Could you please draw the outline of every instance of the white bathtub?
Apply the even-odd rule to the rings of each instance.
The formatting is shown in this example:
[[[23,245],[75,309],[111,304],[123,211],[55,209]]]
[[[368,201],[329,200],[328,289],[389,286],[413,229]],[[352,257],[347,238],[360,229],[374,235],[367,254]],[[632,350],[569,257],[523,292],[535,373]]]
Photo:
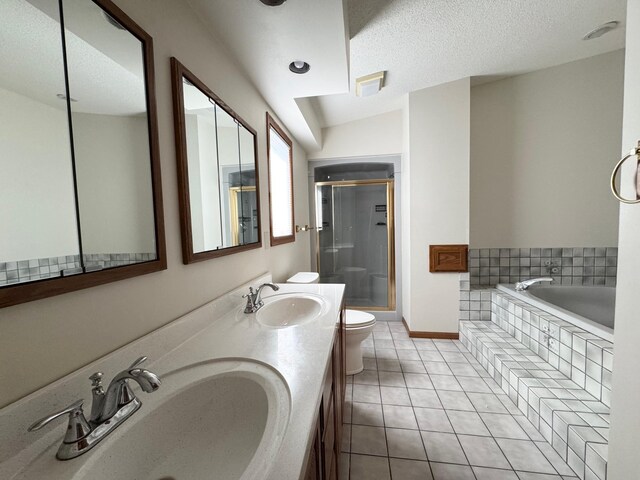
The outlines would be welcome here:
[[[543,286],[535,285],[522,292],[515,291],[514,285],[499,284],[497,288],[519,299],[575,325],[606,340],[613,342],[615,299],[615,288],[602,286]]]

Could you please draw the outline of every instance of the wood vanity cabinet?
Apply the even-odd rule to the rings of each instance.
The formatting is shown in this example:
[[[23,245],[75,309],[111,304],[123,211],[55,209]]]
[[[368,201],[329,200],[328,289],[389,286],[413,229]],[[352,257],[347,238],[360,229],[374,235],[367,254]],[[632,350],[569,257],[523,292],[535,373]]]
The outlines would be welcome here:
[[[339,480],[338,470],[340,458],[344,404],[346,384],[345,317],[344,304],[341,309],[340,319],[336,326],[333,344],[332,353],[324,379],[322,397],[307,463],[304,480]]]

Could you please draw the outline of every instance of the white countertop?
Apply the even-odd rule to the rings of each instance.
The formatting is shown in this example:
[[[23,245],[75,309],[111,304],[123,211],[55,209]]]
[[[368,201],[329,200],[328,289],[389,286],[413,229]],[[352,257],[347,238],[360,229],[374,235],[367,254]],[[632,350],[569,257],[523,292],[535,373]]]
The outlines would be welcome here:
[[[271,276],[265,275],[205,305],[87,366],[0,410],[0,478],[35,478],[25,474],[24,467],[35,462],[45,465],[48,479],[71,479],[92,454],[99,454],[101,444],[77,459],[61,462],[54,458],[66,426],[65,419],[38,432],[26,433],[26,427],[44,415],[66,406],[79,398],[85,398],[85,412],[87,416],[91,405],[89,376],[96,370],[104,371],[106,384],[115,373],[123,369],[139,356],[146,354],[149,358],[146,368],[160,375],[194,363],[230,357],[254,359],[272,366],[283,376],[289,387],[291,398],[290,420],[280,448],[272,462],[272,468],[264,478],[276,480],[296,480],[301,477],[309,446],[309,442],[318,412],[324,372],[331,353],[332,341],[344,291],[344,285],[330,284],[281,284],[278,293],[264,288],[263,297],[295,292],[313,293],[321,296],[330,304],[321,316],[309,323],[285,328],[275,328],[260,325],[253,316],[242,313],[244,301],[240,296],[247,291],[249,285],[258,285],[269,280]],[[139,397],[143,402],[142,411],[146,394],[140,392]],[[162,389],[148,395],[162,395]]]

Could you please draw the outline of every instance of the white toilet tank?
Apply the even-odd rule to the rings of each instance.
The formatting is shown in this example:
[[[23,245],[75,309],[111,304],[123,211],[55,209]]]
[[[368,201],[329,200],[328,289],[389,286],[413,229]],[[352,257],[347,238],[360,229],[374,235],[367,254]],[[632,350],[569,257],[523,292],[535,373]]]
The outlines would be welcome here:
[[[319,283],[319,273],[315,272],[298,272],[287,280],[287,283],[302,284],[306,284]]]

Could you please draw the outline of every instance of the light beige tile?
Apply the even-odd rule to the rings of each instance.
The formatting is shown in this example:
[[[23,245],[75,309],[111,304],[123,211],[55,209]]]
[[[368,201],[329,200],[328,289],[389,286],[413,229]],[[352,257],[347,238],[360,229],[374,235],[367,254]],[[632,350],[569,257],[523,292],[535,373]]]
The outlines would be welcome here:
[[[455,465],[443,463],[430,463],[433,473],[434,480],[475,480],[471,467],[462,465]]]
[[[383,405],[384,422],[386,427],[412,429],[417,430],[418,428],[414,413],[412,407],[403,406]]]
[[[417,430],[410,430],[387,428],[386,430],[388,447],[389,451],[389,456],[393,457],[420,460],[425,460],[427,459],[420,434]]]
[[[363,455],[358,455],[352,454],[350,460],[350,480],[391,480],[389,468],[389,462],[387,457],[378,457]]]
[[[445,411],[441,409],[423,408],[414,407],[414,410],[420,430],[453,433],[454,431],[450,423],[447,415]]]
[[[380,371],[379,374],[379,381],[381,386],[405,387],[405,379],[404,375],[400,372],[396,372]]]
[[[490,433],[485,426],[481,418],[476,412],[466,411],[448,410],[447,414],[456,434],[460,434],[484,436],[490,436]]]
[[[353,387],[353,402],[377,403],[381,403],[380,390],[378,386],[354,384]]]
[[[391,472],[393,480],[433,480],[428,462],[394,458],[390,458],[390,462]]]
[[[402,387],[393,387],[384,386],[380,387],[381,393],[382,403],[386,405],[390,405],[411,406],[411,402],[406,388]]]
[[[387,447],[384,429],[385,428],[379,427],[352,425],[351,442],[351,452],[356,453],[372,455],[387,456]]]
[[[412,403],[415,407],[438,408],[442,408],[442,405],[437,394],[435,390],[417,389],[410,388],[408,389]]]
[[[482,437],[467,435],[457,435],[470,464],[476,466],[496,468],[509,469],[510,465],[493,438],[489,437]]]
[[[354,402],[352,413],[352,423],[359,425],[380,426],[384,425],[382,410],[382,405],[378,404]]]
[[[467,460],[455,434],[421,431],[424,443],[429,461],[462,464],[467,464]]]

